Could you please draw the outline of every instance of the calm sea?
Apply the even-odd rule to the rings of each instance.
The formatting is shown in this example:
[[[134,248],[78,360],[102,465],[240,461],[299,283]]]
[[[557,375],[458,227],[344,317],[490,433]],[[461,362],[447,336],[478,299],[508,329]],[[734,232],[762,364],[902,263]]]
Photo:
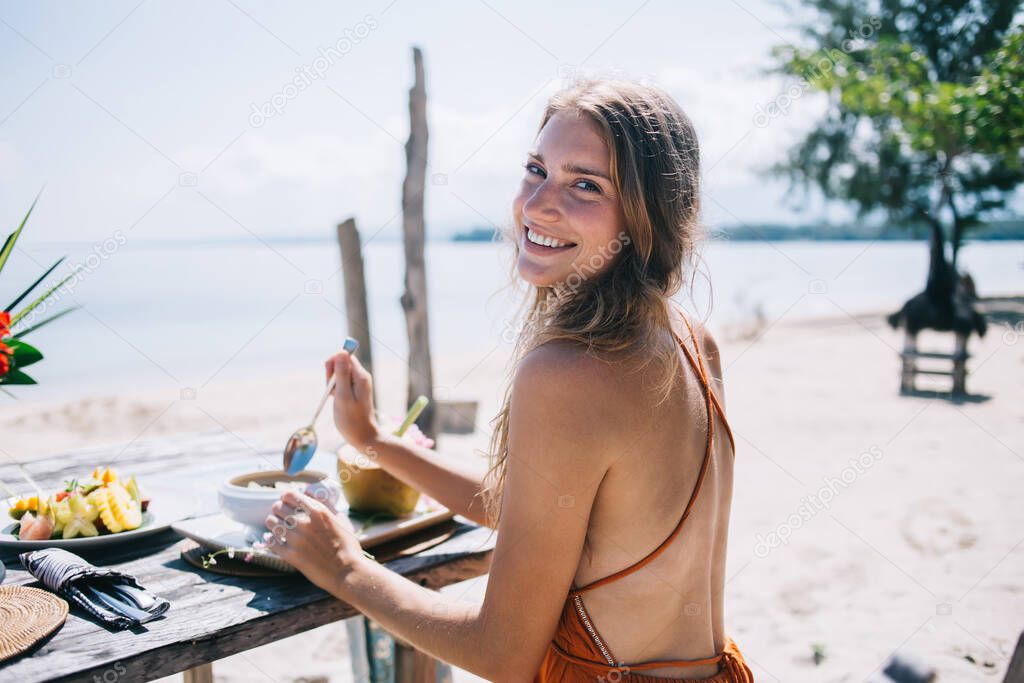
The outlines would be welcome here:
[[[25,338],[43,351],[47,359],[30,369],[42,386],[17,392],[20,399],[32,401],[164,386],[198,386],[215,372],[219,378],[320,367],[321,361],[338,348],[345,335],[343,292],[336,244],[266,244],[256,241],[242,244],[155,246],[106,244],[95,249],[27,245],[17,251],[0,279],[0,296],[4,304],[62,254],[86,267],[72,291],[61,296],[51,312],[76,303],[84,307]],[[706,247],[703,269],[714,288],[699,274],[689,308],[716,325],[751,320],[760,313],[768,320],[808,318],[895,308],[922,288],[927,270],[927,247],[923,242],[715,242]],[[484,353],[512,333],[510,323],[516,292],[509,288],[508,249],[497,243],[428,243],[427,254],[432,346],[435,355]],[[404,321],[399,299],[403,286],[402,244],[375,240],[364,249],[375,354],[404,356],[406,349]],[[961,252],[962,263],[974,276],[981,296],[1024,291],[1024,241],[969,243]]]

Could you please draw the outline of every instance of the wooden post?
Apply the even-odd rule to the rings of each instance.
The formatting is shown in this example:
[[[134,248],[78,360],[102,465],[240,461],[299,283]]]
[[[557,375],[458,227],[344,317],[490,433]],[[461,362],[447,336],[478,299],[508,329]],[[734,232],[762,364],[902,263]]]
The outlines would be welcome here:
[[[403,185],[402,202],[405,263],[405,288],[400,301],[406,317],[408,341],[408,379],[407,404],[411,404],[421,394],[432,400],[416,422],[426,436],[437,436],[432,380],[424,251],[425,233],[424,203],[428,133],[426,115],[426,101],[425,80],[422,53],[418,47],[413,47],[414,84],[409,93],[410,135],[406,144],[407,172]],[[435,681],[436,662],[429,657],[416,652],[396,639],[396,682]]]
[[[337,235],[341,254],[347,324],[347,334],[360,342],[356,355],[364,367],[373,373],[372,350],[363,262],[360,237],[353,218],[349,218],[337,226]]]
[[[183,683],[214,683],[213,667],[212,663],[205,663],[187,670],[183,672]]]
[[[915,390],[915,384],[916,362],[915,358],[916,350],[916,338],[908,332],[905,332],[904,349],[901,355],[901,385],[900,389],[901,393],[913,393]]]
[[[967,395],[966,386],[966,379],[967,375],[966,362],[968,357],[967,350],[967,334],[957,333],[955,349],[953,356],[953,388],[952,392],[955,397],[963,397]]]
[[[410,135],[405,147],[407,160],[407,171],[403,186],[402,200],[404,247],[406,267],[404,292],[400,300],[405,313],[409,346],[408,355],[408,381],[407,404],[411,404],[421,394],[433,400],[416,421],[420,428],[427,436],[436,437],[429,333],[427,290],[424,256],[425,229],[424,206],[428,134],[426,114],[426,92],[422,51],[414,46],[413,53],[415,74],[414,84],[409,93]]]
[[[439,662],[430,656],[411,647],[396,639],[395,644],[395,683],[437,683],[440,679],[438,675]]]
[[[1017,642],[1015,650],[1011,657],[1003,683],[1024,683],[1024,633],[1022,633]]]

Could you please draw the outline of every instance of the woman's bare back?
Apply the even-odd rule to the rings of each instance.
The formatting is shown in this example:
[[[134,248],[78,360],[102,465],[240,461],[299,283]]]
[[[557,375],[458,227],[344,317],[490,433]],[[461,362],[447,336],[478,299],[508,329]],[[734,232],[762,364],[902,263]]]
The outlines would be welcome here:
[[[733,446],[717,410],[711,410],[715,420],[713,451],[701,490],[680,534],[653,560],[638,571],[591,590],[582,597],[595,627],[617,660],[627,662],[669,659],[701,659],[722,652],[725,640],[723,616],[726,547],[733,478]],[[575,586],[583,586],[640,561],[666,539],[676,526],[695,487],[707,444],[706,400],[701,379],[667,330],[664,339],[679,355],[683,375],[667,401],[656,407],[651,388],[658,378],[623,374],[619,402],[629,433],[623,441],[626,445],[601,482],[591,514],[585,547],[575,577]],[[724,389],[717,345],[702,325],[692,323],[714,394],[724,409]],[[718,665],[646,670],[645,674],[654,676],[700,678],[715,674]],[[671,307],[672,327],[696,359],[697,353],[686,326]]]

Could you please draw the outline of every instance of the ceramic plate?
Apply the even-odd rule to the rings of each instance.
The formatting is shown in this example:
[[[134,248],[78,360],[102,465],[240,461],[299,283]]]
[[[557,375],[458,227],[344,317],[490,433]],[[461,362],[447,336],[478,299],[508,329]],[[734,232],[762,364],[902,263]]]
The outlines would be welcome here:
[[[143,523],[139,528],[114,534],[104,534],[93,537],[78,537],[71,539],[55,539],[31,541],[23,541],[16,538],[13,534],[17,527],[17,522],[5,514],[7,510],[17,498],[3,500],[3,508],[0,513],[0,547],[21,551],[50,547],[58,547],[70,550],[95,548],[119,543],[166,530],[175,522],[187,516],[187,511],[179,510],[173,515],[171,510],[151,507],[147,512],[143,513]],[[167,493],[161,492],[160,497],[153,497],[159,507],[161,500],[169,501],[173,500]]]
[[[220,513],[176,522],[171,527],[178,533],[213,551],[235,548],[249,548],[252,540],[247,535],[246,527]],[[452,518],[455,513],[441,506],[433,507],[426,506],[421,503],[414,512],[401,517],[381,519],[358,532],[359,541],[364,548],[369,548]],[[252,552],[252,561],[256,564],[287,572],[295,572],[294,568],[268,550]],[[353,524],[359,529],[364,520],[353,518]]]
[[[0,529],[0,547],[12,549],[17,551],[28,550],[50,547],[59,547],[73,551],[77,549],[86,549],[118,543],[165,530],[170,526],[169,522],[160,520],[155,514],[147,511],[143,515],[143,523],[139,528],[114,534],[104,534],[93,537],[78,537],[71,539],[58,539],[23,541],[15,537],[12,532],[16,529],[16,523],[7,524]]]

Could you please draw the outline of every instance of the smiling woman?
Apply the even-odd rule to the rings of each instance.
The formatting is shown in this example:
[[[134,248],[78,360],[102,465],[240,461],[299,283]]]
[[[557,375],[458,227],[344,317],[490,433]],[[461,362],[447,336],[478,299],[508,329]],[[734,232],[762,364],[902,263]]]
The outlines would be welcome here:
[[[504,404],[493,423],[490,470],[482,473],[463,462],[389,436],[374,420],[371,376],[350,354],[338,353],[326,362],[327,377],[335,376],[334,420],[344,439],[389,471],[459,513],[499,530],[484,603],[466,604],[429,591],[366,559],[349,523],[299,492],[286,491],[266,521],[268,528],[288,528],[287,537],[273,549],[318,585],[351,604],[416,648],[487,678],[502,681],[687,680],[745,683],[754,679],[724,627],[725,553],[732,493],[734,444],[725,416],[721,364],[713,337],[669,302],[691,275],[698,233],[699,153],[694,129],[676,102],[657,88],[624,81],[588,80],[554,96],[546,109],[513,206],[512,237],[517,276],[531,287]]]

